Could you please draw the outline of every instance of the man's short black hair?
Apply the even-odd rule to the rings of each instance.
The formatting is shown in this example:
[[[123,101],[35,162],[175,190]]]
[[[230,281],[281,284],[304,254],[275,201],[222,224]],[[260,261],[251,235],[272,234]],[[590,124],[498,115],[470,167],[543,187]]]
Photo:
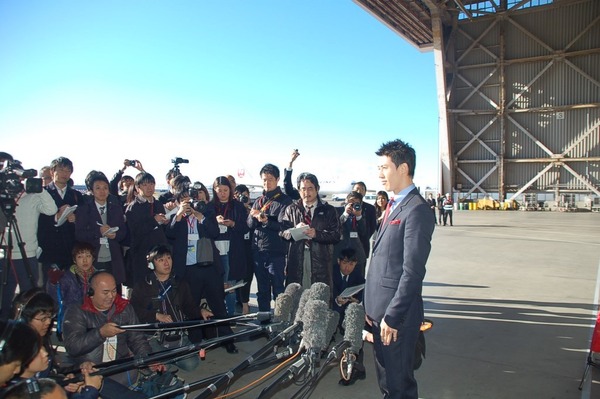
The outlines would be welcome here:
[[[413,178],[416,165],[416,154],[414,149],[408,144],[399,139],[398,139],[382,144],[379,150],[374,153],[378,156],[388,156],[395,165],[397,167],[404,163],[406,163],[408,167],[408,175]]]
[[[94,258],[95,251],[95,247],[91,244],[87,242],[81,242],[76,242],[75,243],[71,252],[73,260],[75,260],[76,256],[81,253],[85,252],[89,252]]]
[[[72,161],[70,159],[61,156],[55,159],[51,162],[50,167],[53,171],[58,167],[65,167],[69,168],[71,172],[74,170]]]
[[[269,174],[273,176],[278,180],[280,176],[280,172],[278,167],[272,164],[267,163],[263,166],[260,171],[259,175],[261,176],[264,174]]]
[[[155,178],[149,173],[145,172],[141,172],[136,175],[135,182],[135,186],[139,186],[142,184],[147,183],[156,184]]]
[[[362,202],[363,198],[363,195],[360,193],[356,191],[353,191],[348,194],[347,193],[346,201],[348,201],[351,199],[357,199],[357,200]]]
[[[88,173],[88,174],[85,179],[85,183],[88,190],[91,191],[93,190],[93,186],[96,181],[102,181],[109,185],[109,181],[105,174],[104,173],[100,171],[93,170]]]
[[[37,355],[42,344],[41,338],[37,332],[25,322],[12,320],[4,321],[0,320],[0,366],[6,365],[15,361],[20,361],[22,366],[30,363]]]
[[[17,295],[13,301],[13,316],[17,319],[21,318],[28,323],[38,315],[41,313],[48,313],[53,314],[56,310],[56,304],[53,298],[41,288],[35,287]]]
[[[339,255],[338,256],[338,260],[343,261],[341,260],[346,260],[354,262],[358,262],[356,261],[358,260],[355,248],[347,247],[343,249],[342,249]]]
[[[359,182],[354,182],[354,185],[358,185],[362,187],[362,188],[366,193],[367,189],[366,184],[362,181],[357,181]]]
[[[314,174],[306,172],[304,172],[299,175],[297,179],[297,188],[300,189],[300,185],[303,180],[307,180],[311,182],[315,187],[318,192],[320,188],[319,183],[317,178]]]

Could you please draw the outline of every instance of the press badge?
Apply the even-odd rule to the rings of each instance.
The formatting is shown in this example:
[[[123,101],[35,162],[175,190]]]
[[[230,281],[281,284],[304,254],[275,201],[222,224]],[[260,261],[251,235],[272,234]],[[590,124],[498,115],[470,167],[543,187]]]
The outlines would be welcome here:
[[[198,241],[199,239],[199,234],[197,233],[189,233],[187,237],[188,241]]]
[[[227,226],[223,225],[219,225],[219,228],[220,234],[223,234],[227,232]]]
[[[350,238],[358,238],[358,232],[350,232]]]
[[[108,238],[106,237],[102,237],[99,239],[100,245],[103,245],[108,246],[109,242],[108,243]]]

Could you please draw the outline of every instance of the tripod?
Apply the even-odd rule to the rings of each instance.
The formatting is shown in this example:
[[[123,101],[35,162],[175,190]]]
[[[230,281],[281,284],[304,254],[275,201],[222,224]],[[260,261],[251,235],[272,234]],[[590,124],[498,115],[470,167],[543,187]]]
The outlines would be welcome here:
[[[9,203],[2,203],[2,211],[6,217],[7,221],[6,226],[0,236],[0,247],[4,252],[4,260],[2,270],[2,278],[0,286],[0,301],[3,297],[4,291],[8,283],[8,275],[10,267],[14,267],[12,262],[13,238],[13,232],[17,243],[25,268],[28,277],[32,287],[37,286],[25,251],[25,244],[22,239],[21,235],[15,215],[15,209],[17,205],[13,200]]]

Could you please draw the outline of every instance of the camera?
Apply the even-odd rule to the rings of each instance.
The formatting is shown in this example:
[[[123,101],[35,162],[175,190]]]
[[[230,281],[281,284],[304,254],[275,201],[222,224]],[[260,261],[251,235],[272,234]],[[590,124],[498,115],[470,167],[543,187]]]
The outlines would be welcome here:
[[[192,208],[198,212],[203,213],[205,213],[207,205],[208,204],[204,201],[195,201],[195,200],[191,202],[191,204]]]
[[[188,159],[184,159],[180,157],[177,157],[171,160],[171,162],[176,166],[180,164],[188,164],[189,162],[189,160]]]
[[[250,203],[249,202],[250,198],[249,197],[244,195],[240,195],[239,197],[239,201],[244,204]]]
[[[361,203],[357,202],[355,203],[353,203],[352,207],[354,211],[360,211],[361,209]]]
[[[137,161],[138,160],[129,160],[129,163],[128,161],[129,166],[135,166]]]
[[[37,172],[35,169],[24,169],[20,161],[14,160],[8,160],[6,165],[0,172],[0,199],[15,199],[24,190],[28,193],[41,193],[43,189],[42,179],[36,178]],[[25,179],[25,185],[21,182]]]

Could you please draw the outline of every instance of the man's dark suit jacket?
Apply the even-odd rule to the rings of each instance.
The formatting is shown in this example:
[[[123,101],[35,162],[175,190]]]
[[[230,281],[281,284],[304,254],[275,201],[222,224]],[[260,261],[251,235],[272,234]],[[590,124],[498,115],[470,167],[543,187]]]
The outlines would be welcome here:
[[[404,325],[420,325],[424,317],[422,296],[422,284],[426,271],[425,267],[431,248],[431,239],[434,227],[431,209],[415,187],[389,215],[385,223],[381,225],[374,242],[372,255],[365,286],[365,311],[370,319],[379,323],[384,319],[391,328],[399,329]]]

